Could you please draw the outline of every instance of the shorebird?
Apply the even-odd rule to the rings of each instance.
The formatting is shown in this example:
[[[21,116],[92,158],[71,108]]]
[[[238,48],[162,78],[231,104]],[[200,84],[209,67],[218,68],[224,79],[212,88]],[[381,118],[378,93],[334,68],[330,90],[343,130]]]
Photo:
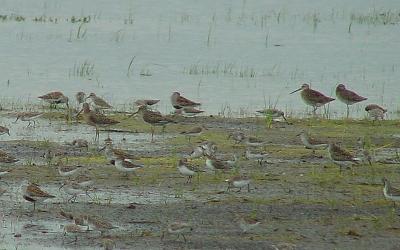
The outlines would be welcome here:
[[[161,240],[163,240],[165,237],[165,233],[178,235],[178,240],[181,234],[185,242],[187,241],[185,235],[185,234],[189,233],[193,231],[193,228],[191,224],[183,222],[173,222],[167,226],[166,230],[163,230],[163,232],[161,236]]]
[[[256,111],[256,112],[265,116],[269,116],[273,119],[281,118],[282,117],[287,124],[292,124],[290,123],[289,123],[284,114],[284,112],[274,108],[267,108],[269,109],[265,109]]]
[[[95,109],[109,109],[113,107],[109,104],[103,99],[95,95],[97,94],[93,93],[90,93],[90,95],[85,99],[89,99],[90,98]]]
[[[374,121],[379,120],[384,120],[384,116],[387,111],[387,109],[383,108],[380,106],[376,104],[371,104],[366,106],[365,111],[367,111],[370,118],[374,120]]]
[[[34,211],[35,209],[36,203],[39,202],[39,203],[51,198],[55,198],[56,197],[42,190],[37,184],[29,183],[29,182],[25,180],[22,184],[22,188],[23,198],[28,201],[33,203],[34,205]]]
[[[83,109],[77,114],[79,115],[83,110],[83,117],[87,124],[91,126],[95,126],[96,132],[95,140],[99,140],[99,127],[107,127],[119,123],[119,121],[114,120],[107,117],[102,114],[91,111],[88,103],[84,103],[83,105]]]
[[[355,164],[358,164],[359,160],[359,159],[354,156],[350,153],[341,148],[335,144],[333,143],[329,143],[328,150],[330,158],[334,163],[340,167],[340,172],[341,172],[343,167],[350,167]]]
[[[59,190],[63,189],[65,192],[66,193],[71,196],[68,200],[68,202],[72,201],[75,202],[78,195],[80,195],[87,194],[87,193],[77,182],[73,181],[66,181],[60,186]]]
[[[309,85],[307,84],[303,84],[300,88],[290,93],[291,94],[295,93],[296,92],[301,91],[301,96],[304,102],[308,105],[312,106],[313,108],[313,114],[315,115],[317,108],[322,106],[336,99],[327,96],[315,90],[311,89]]]
[[[268,154],[267,153],[259,152],[251,152],[249,148],[247,148],[245,152],[245,158],[249,160],[253,160],[257,161],[260,166],[262,166],[264,162],[267,163],[267,158]]]
[[[64,243],[64,237],[68,234],[70,234],[74,236],[75,237],[74,241],[70,242],[70,243],[74,242],[76,243],[78,238],[78,234],[82,233],[87,231],[87,228],[84,226],[82,226],[75,224],[70,223],[72,224],[67,224],[62,226],[63,228],[63,245]]]
[[[36,124],[36,122],[35,120],[40,117],[43,116],[44,113],[38,112],[22,112],[17,114],[17,117],[14,123],[16,123],[18,120],[27,121],[29,122],[27,126],[27,127],[31,126],[32,121],[35,128]]]
[[[138,99],[140,100],[136,100],[135,103],[136,106],[152,106],[158,103],[161,100],[153,99]]]
[[[392,187],[388,179],[384,177],[382,179],[384,185],[383,192],[383,193],[385,197],[386,198],[393,201],[393,206],[396,207],[396,201],[400,201],[400,190]]]
[[[135,171],[144,167],[144,165],[142,164],[137,163],[124,159],[118,159],[118,158],[114,160],[111,160],[111,164],[115,165],[116,169],[126,174],[127,177],[129,172],[135,174]]]
[[[76,100],[78,104],[79,105],[83,104],[85,102],[86,98],[86,94],[83,92],[77,92],[75,96]]]
[[[362,101],[367,100],[367,98],[361,96],[350,90],[346,89],[345,85],[343,84],[339,84],[336,89],[336,95],[340,101],[341,101],[346,104],[347,108],[347,119],[349,116],[349,106]]]
[[[103,235],[103,233],[113,229],[117,228],[119,227],[114,226],[109,222],[103,219],[96,216],[88,216],[88,221],[89,225],[90,225],[96,229],[96,230],[101,232],[101,235]]]
[[[305,148],[310,149],[311,149],[313,154],[315,154],[315,150],[321,149],[325,149],[328,147],[328,143],[326,142],[321,141],[309,136],[309,135],[306,131],[302,131],[298,136],[300,136],[301,141],[305,147]]]
[[[206,162],[206,167],[211,170],[213,171],[220,170],[225,170],[223,171],[229,170],[232,166],[229,165],[227,161],[222,160],[218,159],[214,156],[210,154],[206,153],[205,152]]]
[[[121,149],[113,148],[112,140],[111,138],[107,138],[106,140],[105,138],[105,145],[104,147],[100,149],[100,151],[105,150],[105,154],[108,161],[119,159],[124,160],[134,160],[139,158],[135,156],[126,151]]]
[[[231,138],[235,141],[235,144],[238,144],[242,142],[246,139],[246,135],[241,131],[237,131],[229,133],[228,138],[228,139]]]
[[[192,165],[189,164],[186,158],[183,158],[179,160],[177,166],[178,170],[183,176],[187,176],[188,178],[186,182],[187,183],[191,183],[193,177],[197,172],[199,175],[200,170],[196,167]]]
[[[0,163],[14,163],[20,161],[14,157],[6,152],[0,150]]]
[[[0,126],[0,135],[8,134],[10,137],[10,133],[8,128],[3,126]]]
[[[57,104],[61,104],[65,103],[68,109],[69,107],[69,99],[61,92],[56,91],[54,92],[50,92],[50,93],[37,97],[44,101],[49,103],[51,108],[52,106],[56,107]]]
[[[253,230],[258,227],[261,223],[261,222],[254,218],[247,216],[247,217],[239,215],[239,221],[238,219],[239,227],[243,233],[246,233],[252,230]]]
[[[171,102],[172,106],[176,109],[186,108],[190,107],[191,108],[196,107],[201,105],[201,104],[190,100],[182,96],[181,96],[179,92],[173,92],[173,93],[171,96]]]
[[[72,141],[70,145],[71,145],[77,148],[86,148],[88,151],[89,144],[87,140],[83,139],[76,139]]]
[[[185,131],[181,131],[183,132],[179,133],[188,137],[189,143],[190,143],[191,136],[192,137],[200,136],[205,130],[209,130],[203,125],[201,126],[197,126]]]
[[[225,180],[228,184],[227,191],[234,187],[235,188],[239,188],[239,193],[243,187],[247,186],[248,192],[250,192],[250,179],[246,177],[242,176],[234,176],[230,178],[226,180]]]
[[[204,112],[205,111],[201,110],[191,107],[182,107],[184,108],[176,109],[175,109],[174,113],[178,115],[181,115],[187,117],[193,117],[200,114]]]
[[[60,176],[65,177],[71,176],[76,174],[81,171],[83,167],[79,165],[70,166],[66,166],[62,165],[58,167],[58,171],[60,175]]]
[[[365,147],[365,143],[363,139],[361,137],[357,139],[357,158],[359,158],[360,159],[362,163],[368,163],[371,167],[372,165],[372,160],[373,160],[369,150],[366,148]]]
[[[267,143],[263,140],[259,138],[250,136],[251,137],[246,137],[244,140],[245,144],[249,146],[257,147],[258,146],[262,146],[266,144]]]
[[[139,114],[139,115],[143,121],[143,122],[147,123],[151,125],[151,142],[154,142],[154,126],[164,126],[170,123],[177,123],[172,118],[165,116],[164,116],[158,112],[151,111],[146,108],[146,106],[139,106],[138,110],[130,116],[136,115],[134,114]]]

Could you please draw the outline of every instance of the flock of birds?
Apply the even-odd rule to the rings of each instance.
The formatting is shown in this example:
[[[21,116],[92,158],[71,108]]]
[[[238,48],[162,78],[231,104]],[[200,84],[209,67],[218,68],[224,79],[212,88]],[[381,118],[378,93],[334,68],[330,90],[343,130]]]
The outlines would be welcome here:
[[[199,166],[192,163],[192,159],[204,157],[206,170],[215,172],[227,172],[236,167],[239,157],[236,153],[231,160],[217,157],[217,145],[209,140],[195,146],[190,154],[179,159],[177,163],[177,169],[181,175],[187,177],[186,183],[191,183],[194,177],[205,171]],[[361,142],[357,155],[352,154],[335,143],[320,141],[313,138],[305,131],[301,131],[298,135],[305,147],[313,151],[321,149],[328,149],[329,158],[342,169],[361,163],[371,163],[372,158]],[[95,141],[99,140],[99,129],[117,124],[120,122],[107,116],[103,111],[113,107],[104,100],[93,93],[87,96],[83,92],[79,92],[75,95],[77,103],[83,107],[75,116],[82,114],[83,120],[89,125],[95,127]],[[68,178],[60,188],[70,195],[69,201],[75,201],[78,196],[83,195],[89,196],[95,181],[87,175],[81,173],[85,168],[81,166],[69,166],[61,165],[57,167],[60,176]],[[135,174],[136,170],[144,168],[138,157],[123,149],[115,148],[109,135],[102,150],[108,161],[115,166],[117,170],[126,174]],[[102,218],[90,215],[78,214],[61,211],[60,214],[73,222],[64,226],[64,233],[75,234],[75,243],[78,233],[94,228],[102,233],[115,228],[112,224]],[[160,100],[136,100],[137,110],[129,116],[138,116],[144,122],[152,126],[151,140],[154,140],[154,126],[164,126],[168,124],[177,122],[174,116],[162,114],[150,108]],[[266,145],[266,142],[256,137],[249,136],[241,131],[235,131],[230,133],[228,138],[238,144],[242,143],[246,145],[246,150],[242,155],[248,160],[256,161],[261,166],[267,162],[268,154],[256,149]],[[197,108],[202,104],[188,99],[182,96],[177,91],[171,95],[171,104],[175,110],[173,115],[194,116],[205,112]],[[305,103],[313,107],[314,115],[317,108],[336,100],[312,89],[308,84],[304,84],[299,88],[291,93],[301,91],[301,96]],[[33,210],[37,209],[36,204],[55,197],[36,184],[25,181],[22,186],[22,195],[25,200],[33,203]],[[336,89],[336,96],[347,105],[347,117],[349,114],[349,106],[368,99],[345,88],[344,84],[339,84]],[[180,235],[186,241],[185,235],[193,230],[193,226],[189,223],[183,222],[173,222],[168,225],[161,235],[163,239],[165,233]],[[236,187],[239,193],[245,187],[249,193],[251,180],[247,175],[242,173],[226,180],[228,191]],[[38,97],[52,106],[60,104],[65,104],[69,111],[69,98],[60,92],[52,92]],[[259,226],[261,222],[251,217],[239,216],[238,224],[243,232],[247,232]],[[375,104],[370,104],[365,109],[373,120],[382,120],[387,110]],[[394,201],[400,200],[400,191],[392,187],[388,180],[384,178],[384,193],[385,197]],[[29,121],[28,126],[44,113],[37,112],[25,112],[17,114],[17,120]],[[264,109],[256,112],[265,115],[282,118],[289,124],[283,112],[276,109]],[[183,132],[181,134],[190,137],[201,135],[207,128],[202,125]],[[16,163],[17,159],[5,152],[0,151],[0,163]],[[82,147],[88,147],[88,142],[79,138],[72,143]],[[5,127],[0,127],[0,134],[10,134],[9,129]],[[6,175],[10,171],[0,171],[0,177]],[[0,188],[0,194],[5,193],[5,189]]]

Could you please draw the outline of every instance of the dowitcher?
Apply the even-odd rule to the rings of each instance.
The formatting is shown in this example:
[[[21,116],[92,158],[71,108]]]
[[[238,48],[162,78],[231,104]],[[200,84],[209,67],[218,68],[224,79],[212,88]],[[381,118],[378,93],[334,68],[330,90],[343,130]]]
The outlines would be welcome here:
[[[176,121],[170,117],[164,116],[158,112],[148,110],[145,106],[139,106],[138,110],[130,116],[132,116],[136,114],[138,114],[144,122],[150,124],[151,126],[151,142],[154,142],[154,126],[164,126],[170,123],[176,123]]]
[[[0,126],[0,135],[8,134],[10,137],[10,133],[8,128],[3,126]]]
[[[39,203],[51,198],[55,198],[56,197],[42,190],[37,184],[29,183],[27,180],[23,181],[22,186],[23,198],[28,201],[33,203],[34,205],[34,211],[35,209],[36,203],[39,202]]]
[[[83,111],[83,117],[86,123],[91,126],[95,126],[96,132],[95,140],[99,140],[99,127],[106,127],[117,124],[120,122],[107,117],[102,114],[91,111],[88,103],[83,103],[83,108],[79,113]]]
[[[387,109],[383,108],[380,106],[376,104],[371,104],[366,106],[365,111],[367,111],[370,118],[374,120],[374,121],[379,120],[384,120],[384,116],[387,111]]]
[[[200,114],[204,112],[205,111],[201,110],[191,107],[184,107],[180,109],[175,109],[174,113],[178,115],[181,115],[187,117],[193,117]]]
[[[198,167],[193,165],[189,164],[186,158],[183,158],[179,160],[177,166],[178,170],[183,176],[187,176],[188,179],[187,179],[186,183],[191,183],[193,176],[197,173],[198,175],[200,171]]]
[[[355,164],[358,164],[359,160],[359,159],[349,152],[341,148],[337,145],[333,143],[329,143],[328,150],[330,158],[334,163],[340,167],[340,171],[341,173],[343,167],[347,168],[350,167]]]
[[[250,192],[250,182],[251,180],[247,177],[237,175],[239,176],[234,176],[226,180],[225,180],[228,184],[227,191],[228,191],[232,188],[239,188],[239,192],[240,192],[242,188],[247,186],[248,192]]]
[[[309,85],[307,84],[303,84],[300,88],[290,93],[291,94],[295,93],[296,92],[301,91],[301,96],[304,102],[308,105],[312,106],[313,108],[313,114],[315,115],[317,108],[322,106],[336,99],[327,96],[315,90],[311,89]]]
[[[67,108],[69,108],[69,100],[62,92],[56,91],[55,92],[51,92],[42,96],[37,97],[47,102],[52,106],[56,107],[57,104],[66,104]]]
[[[313,154],[315,154],[315,150],[321,149],[325,149],[328,147],[328,143],[320,140],[318,140],[310,136],[309,135],[306,131],[303,130],[298,136],[300,136],[301,141],[305,147],[305,148],[310,149],[311,149]]]
[[[186,240],[187,242],[185,235],[193,231],[193,228],[191,224],[183,222],[173,222],[167,226],[166,230],[163,230],[163,232],[161,236],[161,240],[163,240],[165,237],[165,233],[172,234],[178,235],[178,240],[181,235],[186,243]]]
[[[109,104],[103,99],[95,95],[97,94],[93,93],[90,93],[90,95],[85,99],[89,99],[90,98],[95,109],[109,109],[113,107]]]
[[[341,101],[346,104],[347,108],[347,119],[349,116],[349,106],[362,101],[367,100],[367,98],[363,97],[352,91],[347,89],[346,88],[344,84],[339,84],[336,89],[336,95],[340,101]]]
[[[172,106],[176,109],[186,108],[189,107],[193,108],[194,107],[200,106],[201,104],[190,100],[182,96],[181,96],[179,92],[174,92],[171,96],[171,102]]]
[[[384,177],[383,179],[382,177],[383,185],[384,183],[383,193],[385,197],[386,198],[393,201],[393,205],[394,207],[396,206],[395,202],[398,201],[400,201],[400,190],[393,187],[391,185],[388,179]]]
[[[274,108],[267,108],[269,109],[265,109],[256,111],[258,113],[267,117],[271,117],[273,119],[283,118],[286,123],[290,125],[292,123],[289,123],[285,116],[284,112]]]
[[[29,122],[27,126],[27,127],[31,126],[32,121],[33,123],[34,128],[36,125],[36,119],[41,117],[45,113],[37,112],[19,112],[21,113],[17,113],[17,117],[14,123],[16,123],[18,120],[27,121]]]

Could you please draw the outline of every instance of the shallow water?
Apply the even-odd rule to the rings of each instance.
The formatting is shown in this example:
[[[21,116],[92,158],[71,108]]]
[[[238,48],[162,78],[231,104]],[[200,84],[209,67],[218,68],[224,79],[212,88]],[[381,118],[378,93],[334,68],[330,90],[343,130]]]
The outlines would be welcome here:
[[[304,112],[305,106],[298,95],[287,94],[305,82],[311,82],[313,87],[328,95],[334,96],[334,89],[338,82],[344,82],[352,89],[369,98],[368,103],[377,103],[396,109],[400,59],[396,52],[400,49],[398,24],[362,24],[354,21],[348,33],[351,15],[368,15],[374,11],[379,14],[390,10],[398,15],[398,0],[374,1],[357,0],[351,2],[343,0],[301,1],[288,0],[260,1],[190,1],[174,0],[163,3],[145,0],[133,1],[76,1],[49,1],[1,0],[2,15],[22,15],[25,21],[8,20],[0,22],[0,52],[3,59],[0,63],[0,81],[4,103],[38,102],[36,97],[52,90],[60,90],[72,98],[77,91],[95,92],[104,97],[117,107],[139,98],[160,98],[159,109],[163,112],[170,111],[169,96],[172,91],[178,90],[188,97],[204,103],[202,108],[212,114],[221,113],[237,115],[240,109],[244,113],[250,113],[269,104],[285,111]],[[336,100],[330,107],[334,116],[343,116],[346,106]],[[79,17],[90,16],[90,22],[82,25],[78,34],[80,22],[71,23],[72,16]],[[86,60],[94,68],[81,75],[76,72]],[[353,109],[353,115],[362,116],[365,103]],[[32,21],[36,17],[44,17],[46,22]],[[128,75],[128,66],[135,55],[133,62]],[[152,76],[140,76],[141,72]]]

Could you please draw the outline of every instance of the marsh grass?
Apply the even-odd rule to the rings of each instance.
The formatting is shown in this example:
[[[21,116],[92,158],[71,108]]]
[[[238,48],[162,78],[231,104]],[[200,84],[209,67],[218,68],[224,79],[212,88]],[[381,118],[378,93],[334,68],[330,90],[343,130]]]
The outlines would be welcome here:
[[[255,68],[250,66],[246,66],[244,65],[238,66],[234,63],[218,63],[214,65],[196,63],[191,65],[188,67],[184,67],[183,72],[184,74],[195,75],[205,75],[226,76],[230,76],[244,78],[253,78],[257,77],[257,72]]]
[[[69,69],[69,77],[73,77],[90,78],[94,76],[96,72],[95,71],[95,64],[89,61],[90,60],[86,60],[81,63],[74,63],[74,65],[72,69]]]

